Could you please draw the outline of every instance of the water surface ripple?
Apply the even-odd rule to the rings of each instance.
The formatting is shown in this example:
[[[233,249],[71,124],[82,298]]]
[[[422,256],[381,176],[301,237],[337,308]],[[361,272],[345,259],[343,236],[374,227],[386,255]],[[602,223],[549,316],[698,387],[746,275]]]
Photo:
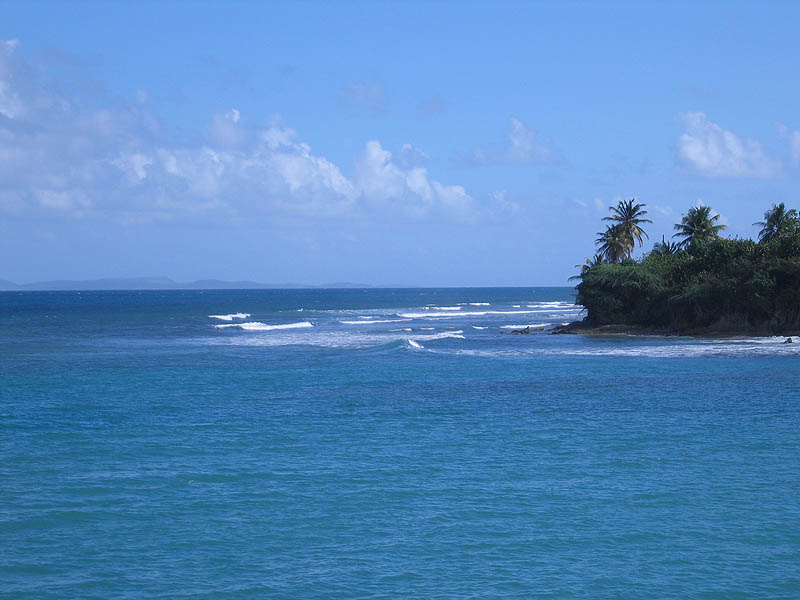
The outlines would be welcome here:
[[[652,598],[800,598],[800,344],[782,345],[782,338],[720,340],[529,335],[509,335],[510,326],[548,327],[580,316],[567,288],[512,289],[187,291],[183,292],[0,292],[0,598]]]

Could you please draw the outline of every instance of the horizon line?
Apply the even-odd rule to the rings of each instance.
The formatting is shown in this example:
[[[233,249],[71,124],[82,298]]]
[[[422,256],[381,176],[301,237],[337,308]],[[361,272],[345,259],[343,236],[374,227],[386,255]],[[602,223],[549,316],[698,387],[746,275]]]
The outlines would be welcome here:
[[[283,290],[298,289],[471,289],[564,288],[575,287],[570,285],[517,284],[513,285],[465,285],[461,284],[419,285],[395,283],[387,284],[371,284],[360,282],[327,282],[319,284],[312,284],[291,282],[267,283],[250,280],[240,280],[232,281],[209,278],[182,282],[165,277],[105,277],[107,278],[43,280],[20,284],[9,280],[0,279],[0,292],[53,291],[171,291],[190,290],[201,291],[261,289]]]

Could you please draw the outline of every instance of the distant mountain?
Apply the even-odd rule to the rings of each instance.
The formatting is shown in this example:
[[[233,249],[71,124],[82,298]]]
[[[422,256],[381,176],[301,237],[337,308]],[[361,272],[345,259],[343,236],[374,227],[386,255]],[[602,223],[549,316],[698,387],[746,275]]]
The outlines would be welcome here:
[[[0,290],[15,290],[19,289],[19,286],[11,281],[5,280],[0,279]]]
[[[212,279],[201,280],[190,282],[177,282],[167,277],[142,277],[140,278],[108,278],[89,280],[59,280],[20,284],[5,280],[0,280],[0,291],[17,291],[94,290],[172,290],[189,289],[193,290],[208,289],[286,289],[319,288],[367,288],[372,286],[364,284],[343,282],[331,283],[320,285],[310,285],[293,283],[273,284],[267,284],[251,281],[227,281]]]

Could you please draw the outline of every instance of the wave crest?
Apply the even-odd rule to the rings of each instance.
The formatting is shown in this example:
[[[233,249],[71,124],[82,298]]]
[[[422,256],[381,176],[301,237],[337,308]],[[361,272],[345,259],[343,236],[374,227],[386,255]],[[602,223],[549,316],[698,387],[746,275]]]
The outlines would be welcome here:
[[[224,328],[235,327],[247,331],[266,331],[292,329],[313,327],[313,323],[306,321],[301,322],[280,324],[275,324],[271,325],[260,322],[251,322],[224,324],[215,325],[214,328]]]
[[[243,319],[248,318],[252,315],[249,313],[243,313],[233,313],[222,315],[208,315],[209,319],[210,318],[226,321],[231,321],[234,319]]]

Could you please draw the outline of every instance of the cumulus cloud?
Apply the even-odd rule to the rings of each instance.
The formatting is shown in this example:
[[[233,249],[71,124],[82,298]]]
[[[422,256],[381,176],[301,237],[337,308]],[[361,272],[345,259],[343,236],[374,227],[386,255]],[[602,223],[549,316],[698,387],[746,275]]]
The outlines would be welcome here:
[[[378,140],[368,141],[364,154],[357,160],[355,182],[360,194],[372,205],[381,205],[391,201],[393,210],[414,217],[420,217],[439,212],[445,212],[464,220],[470,220],[474,215],[473,201],[462,186],[454,185],[448,186],[429,179],[425,167],[402,168],[394,159],[391,152],[384,150]]]
[[[679,115],[686,128],[686,132],[680,136],[678,147],[679,157],[683,164],[694,174],[710,178],[772,178],[780,172],[781,164],[768,156],[759,142],[751,139],[743,140],[733,133],[708,120],[704,112],[688,112]]]
[[[231,109],[224,113],[214,115],[209,132],[210,138],[216,143],[223,146],[234,146],[240,143],[243,139],[243,133],[241,128],[237,127],[240,119],[240,112],[236,109]]]
[[[393,160],[402,168],[408,169],[416,167],[425,166],[428,161],[428,157],[424,150],[418,148],[406,143],[401,148]]]
[[[560,155],[555,147],[549,142],[541,139],[519,119],[512,118],[509,130],[504,141],[475,147],[469,152],[455,154],[453,158],[457,162],[472,166],[518,164],[535,164],[546,165],[555,164],[561,161]]]
[[[147,112],[146,102],[119,103],[100,108],[85,108],[99,103],[79,102],[26,75],[36,70],[22,68],[11,60],[15,44],[0,44],[0,203],[0,215],[42,214],[86,218],[110,218],[127,223],[199,217],[246,219],[263,215],[298,215],[317,218],[395,215],[420,218],[435,214],[457,219],[471,218],[473,200],[462,187],[431,180],[424,165],[427,157],[423,151],[407,144],[394,156],[377,141],[369,141],[355,163],[354,175],[348,176],[328,158],[315,153],[294,131],[276,120],[263,126],[251,126],[235,107],[212,117],[204,142],[196,146],[165,143],[156,119]]]

